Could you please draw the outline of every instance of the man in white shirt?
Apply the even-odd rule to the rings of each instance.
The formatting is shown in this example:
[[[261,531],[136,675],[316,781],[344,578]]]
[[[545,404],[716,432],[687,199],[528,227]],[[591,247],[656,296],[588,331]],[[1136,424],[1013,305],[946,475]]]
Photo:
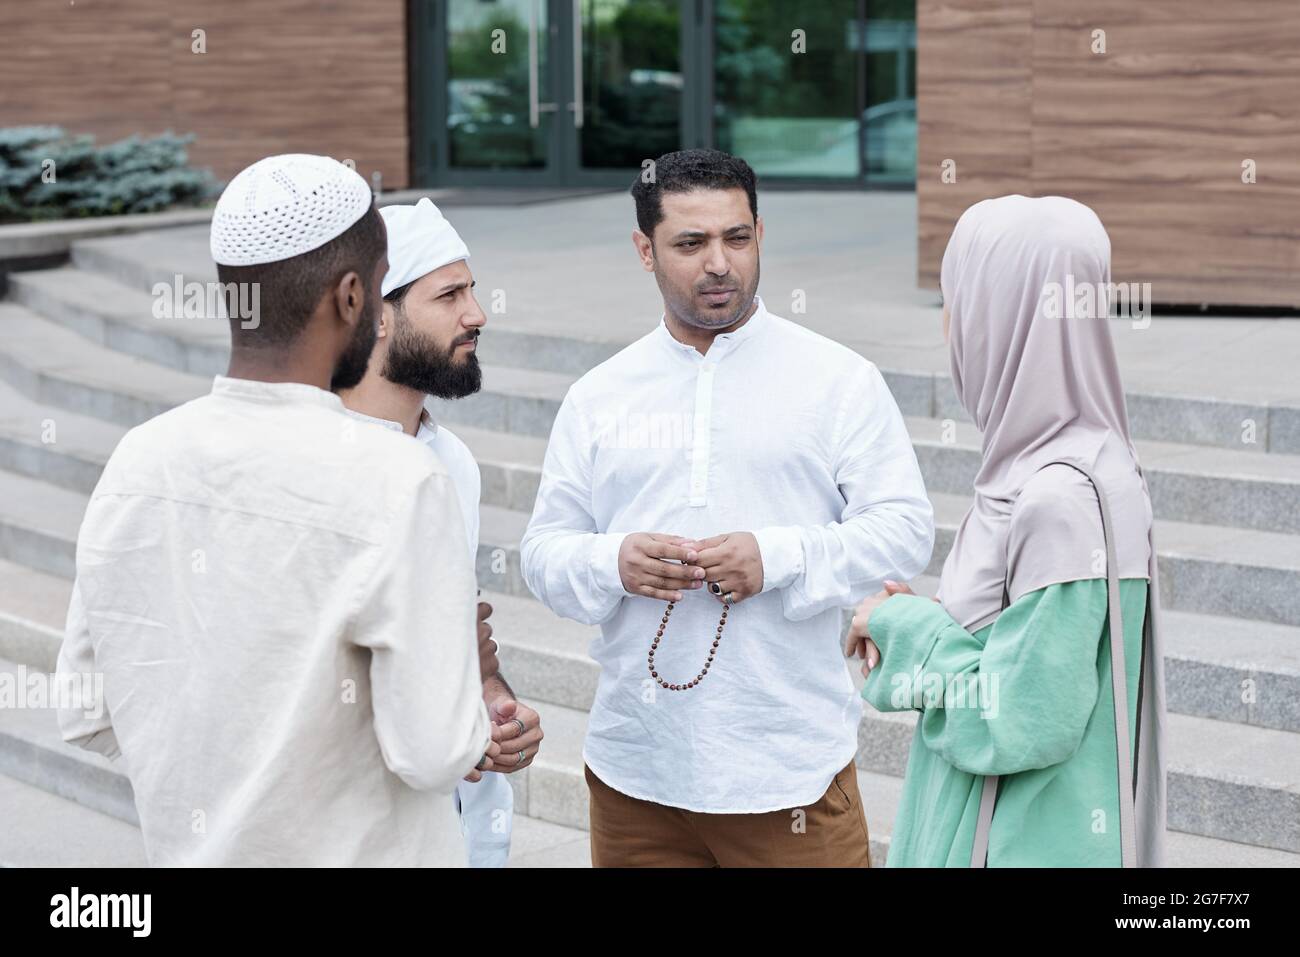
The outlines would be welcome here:
[[[480,471],[468,447],[452,431],[434,421],[424,406],[427,395],[451,400],[475,393],[482,383],[476,343],[487,318],[475,299],[467,245],[431,200],[424,198],[414,205],[390,205],[379,210],[387,228],[389,268],[382,285],[384,300],[378,326],[378,339],[362,381],[339,394],[350,412],[362,419],[414,437],[434,450],[452,477],[465,524],[471,562],[478,550]],[[474,772],[457,786],[456,797],[471,866],[501,867],[508,861],[512,826],[513,790],[504,775],[531,765],[543,736],[538,712],[518,702],[500,672],[490,623],[491,605],[479,602],[479,648],[484,700],[494,723],[503,727],[500,754],[489,773]]]
[[[744,161],[709,149],[663,155],[633,189],[639,228],[632,236],[644,269],[654,272],[665,303],[659,327],[582,377],[567,393],[553,427],[536,505],[521,548],[523,573],[532,591],[558,614],[602,626],[591,652],[602,669],[583,753],[591,796],[591,848],[595,866],[868,865],[868,836],[853,766],[861,707],[840,648],[841,610],[880,588],[886,578],[904,580],[926,567],[933,543],[933,515],[898,407],[873,364],[845,347],[768,312],[757,294],[761,234],[753,172]]]
[[[475,634],[475,585],[452,481],[432,450],[381,429],[359,428],[332,390],[358,382],[374,345],[381,281],[387,270],[385,229],[364,179],[334,159],[294,153],[258,161],[231,180],[214,209],[210,247],[227,294],[233,348],[227,376],[216,376],[212,392],[130,430],[109,460],[87,508],[78,539],[76,581],[58,667],[61,682],[79,674],[102,674],[102,701],[58,712],[64,738],[123,761],[132,785],[148,860],[155,865],[463,865],[466,855],[448,797],[461,777],[499,753],[481,693]]]

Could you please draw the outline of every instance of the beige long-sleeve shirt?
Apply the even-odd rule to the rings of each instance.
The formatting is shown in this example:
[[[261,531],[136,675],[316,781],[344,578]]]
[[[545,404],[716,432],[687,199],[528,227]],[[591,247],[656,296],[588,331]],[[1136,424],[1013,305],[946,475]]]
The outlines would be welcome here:
[[[77,578],[59,665],[59,674],[102,673],[103,702],[59,713],[64,738],[124,761],[134,790],[148,859],[154,865],[464,865],[465,853],[449,794],[489,745],[490,724],[482,698],[475,637],[475,584],[461,515],[447,471],[427,445],[355,421],[334,394],[303,384],[270,384],[217,376],[212,392],[133,429],[114,452],[88,506],[77,544]]]

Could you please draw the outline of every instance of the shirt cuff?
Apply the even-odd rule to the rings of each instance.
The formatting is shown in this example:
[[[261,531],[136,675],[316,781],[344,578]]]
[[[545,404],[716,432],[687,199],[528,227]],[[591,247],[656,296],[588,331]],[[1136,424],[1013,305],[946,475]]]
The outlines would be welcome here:
[[[605,533],[596,535],[596,541],[590,553],[590,573],[595,586],[605,592],[615,592],[622,594],[624,590],[618,568],[618,555],[627,533]]]
[[[804,570],[804,559],[800,529],[795,526],[763,528],[754,533],[758,545],[763,571],[763,581],[762,592],[785,588],[791,585]]]
[[[117,760],[120,756],[120,750],[114,729],[110,727],[93,733],[85,737],[70,742],[85,750],[96,752],[111,760]]]

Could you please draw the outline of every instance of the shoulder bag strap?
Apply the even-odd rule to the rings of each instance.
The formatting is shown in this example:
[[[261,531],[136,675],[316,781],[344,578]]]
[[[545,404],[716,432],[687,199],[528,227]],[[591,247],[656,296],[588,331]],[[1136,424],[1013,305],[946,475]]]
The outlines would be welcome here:
[[[1132,760],[1129,749],[1126,663],[1116,553],[1108,502],[1103,490],[1088,471],[1072,462],[1053,462],[1048,465],[1066,465],[1077,470],[1089,480],[1097,494],[1105,540],[1109,631],[1120,821],[1121,853],[1121,867],[1136,867],[1136,835]],[[984,777],[970,867],[986,866],[989,834],[999,783],[999,776],[989,775]],[[1003,609],[1009,604],[1009,593],[1004,582]]]

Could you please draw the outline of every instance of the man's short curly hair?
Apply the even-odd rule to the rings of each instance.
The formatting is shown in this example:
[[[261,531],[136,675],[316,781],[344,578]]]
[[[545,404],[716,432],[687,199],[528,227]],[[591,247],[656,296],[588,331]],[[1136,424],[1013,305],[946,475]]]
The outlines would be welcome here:
[[[653,181],[646,182],[640,173],[630,189],[635,203],[638,228],[647,236],[653,238],[653,231],[663,219],[662,194],[675,192],[682,193],[700,189],[741,189],[746,192],[755,222],[757,217],[756,174],[745,160],[721,151],[709,149],[690,149],[665,154],[654,161]]]

